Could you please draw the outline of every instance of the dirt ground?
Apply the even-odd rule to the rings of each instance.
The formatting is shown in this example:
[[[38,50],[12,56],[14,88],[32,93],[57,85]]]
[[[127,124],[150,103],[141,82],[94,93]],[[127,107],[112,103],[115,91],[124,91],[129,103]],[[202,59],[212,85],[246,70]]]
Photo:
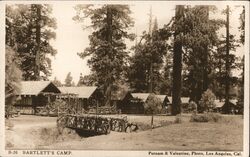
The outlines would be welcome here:
[[[242,116],[232,115],[224,115],[221,121],[217,122],[199,123],[189,122],[190,115],[181,115],[182,123],[174,123],[176,117],[172,116],[155,116],[154,120],[156,128],[152,130],[140,131],[129,133],[124,133],[112,132],[107,135],[103,135],[88,137],[81,137],[73,132],[71,131],[66,131],[66,135],[58,135],[56,125],[56,117],[46,117],[21,115],[21,116],[6,121],[6,149],[63,149],[86,150],[201,150],[242,151],[243,149],[243,120]],[[150,124],[151,116],[128,116],[128,120],[141,123]],[[172,122],[163,127],[156,127],[164,122]]]

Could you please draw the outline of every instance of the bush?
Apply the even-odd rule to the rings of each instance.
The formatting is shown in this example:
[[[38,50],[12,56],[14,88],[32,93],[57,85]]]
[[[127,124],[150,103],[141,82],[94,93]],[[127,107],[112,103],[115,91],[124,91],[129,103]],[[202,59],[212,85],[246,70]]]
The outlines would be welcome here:
[[[145,106],[145,112],[148,114],[156,114],[161,113],[162,107],[161,100],[153,94],[150,94],[148,98],[147,103],[146,101],[144,108]]]
[[[220,115],[217,113],[207,113],[199,115],[195,114],[192,114],[191,119],[190,117],[190,122],[217,122],[222,118],[221,115]]]
[[[197,113],[197,105],[194,101],[190,101],[188,105],[188,112]]]
[[[210,111],[211,111],[215,108],[215,104],[214,102],[216,97],[215,96],[213,92],[209,89],[207,89],[202,95],[202,97],[200,103],[202,109],[203,107],[203,110]]]

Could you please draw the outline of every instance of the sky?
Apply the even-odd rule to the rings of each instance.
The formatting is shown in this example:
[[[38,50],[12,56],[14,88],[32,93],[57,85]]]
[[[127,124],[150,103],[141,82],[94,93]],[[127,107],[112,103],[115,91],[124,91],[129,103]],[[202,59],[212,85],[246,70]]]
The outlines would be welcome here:
[[[57,28],[55,31],[56,35],[56,39],[50,42],[57,51],[56,56],[51,58],[52,60],[52,75],[50,78],[52,81],[55,77],[63,83],[67,75],[70,71],[74,82],[77,83],[81,72],[84,75],[88,75],[90,72],[87,62],[88,57],[82,60],[76,53],[81,52],[89,45],[89,41],[88,37],[91,33],[92,29],[83,30],[81,24],[71,19],[76,15],[74,8],[75,4],[64,3],[60,3],[53,6],[53,11],[51,16],[56,18],[57,24]],[[142,2],[138,4],[133,4],[129,7],[133,13],[131,15],[135,22],[134,26],[130,31],[137,34],[139,36],[144,30],[148,30],[148,21],[149,17],[148,15],[151,5],[152,9],[153,17],[156,17],[158,22],[158,28],[162,28],[164,24],[167,24],[174,15],[175,4],[168,2],[152,3]],[[230,22],[231,30],[230,30],[232,34],[238,34],[239,20],[239,15],[241,12],[241,8],[231,7],[233,10],[230,16],[231,21]],[[243,55],[243,48],[241,47],[237,49],[236,55],[241,56]],[[220,10],[226,7],[223,5],[217,5],[219,10]],[[217,18],[219,14],[216,14],[211,17],[213,18]],[[220,14],[221,19],[226,17]],[[126,43],[131,46],[134,43]],[[225,32],[225,30],[221,30],[220,32]]]

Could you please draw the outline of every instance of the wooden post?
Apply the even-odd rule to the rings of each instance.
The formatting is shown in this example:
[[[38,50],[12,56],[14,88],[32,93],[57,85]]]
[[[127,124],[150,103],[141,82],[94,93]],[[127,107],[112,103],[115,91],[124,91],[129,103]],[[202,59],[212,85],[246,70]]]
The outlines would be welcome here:
[[[151,121],[151,131],[154,127],[153,124],[153,114],[152,112]]]
[[[96,107],[96,118],[98,114],[98,102],[97,100]]]

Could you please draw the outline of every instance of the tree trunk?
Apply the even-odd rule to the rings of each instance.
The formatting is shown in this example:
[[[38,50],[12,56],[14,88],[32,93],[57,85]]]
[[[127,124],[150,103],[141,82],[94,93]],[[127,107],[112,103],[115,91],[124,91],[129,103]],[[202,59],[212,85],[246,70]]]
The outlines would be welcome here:
[[[208,88],[209,83],[208,72],[208,52],[209,54],[208,49],[208,45],[206,45],[204,51],[204,55],[203,68],[204,66],[203,71],[203,81],[202,90],[203,92],[207,90]],[[208,22],[209,18],[209,8],[208,6],[204,6],[205,14],[206,14],[205,16],[207,24],[209,21]]]
[[[107,36],[107,41],[109,44],[109,51],[112,51],[112,6],[108,5],[107,8],[107,31],[106,38]],[[107,87],[105,92],[106,94],[106,105],[109,105],[110,107],[111,101],[112,89],[111,89],[113,84],[112,75],[109,74],[111,74],[113,69],[111,67],[110,69],[106,69],[108,70],[107,73],[109,76],[107,80]],[[107,52],[107,54],[110,54],[109,58],[111,59],[111,63],[113,61],[112,58],[112,53]]]
[[[230,36],[229,31],[229,7],[227,4],[226,15],[226,72],[225,89],[225,102],[224,111],[225,113],[229,113],[229,95],[230,83],[230,79],[229,75],[230,73],[229,56],[229,45],[230,47],[229,38],[229,34]]]
[[[180,113],[181,111],[180,102],[182,81],[182,74],[181,76],[182,68],[182,44],[180,39],[176,39],[178,38],[176,37],[181,35],[180,29],[175,28],[174,41],[174,47],[173,66],[173,90],[172,88],[173,94],[172,115],[176,115]],[[178,20],[183,17],[184,11],[184,6],[180,5],[179,4],[176,8],[175,16],[177,24],[178,24]]]
[[[40,80],[40,51],[41,35],[41,5],[39,4],[34,6],[36,6],[37,21],[36,19],[36,43],[37,45],[36,50],[36,54],[35,58],[36,62],[35,75],[35,80]]]

